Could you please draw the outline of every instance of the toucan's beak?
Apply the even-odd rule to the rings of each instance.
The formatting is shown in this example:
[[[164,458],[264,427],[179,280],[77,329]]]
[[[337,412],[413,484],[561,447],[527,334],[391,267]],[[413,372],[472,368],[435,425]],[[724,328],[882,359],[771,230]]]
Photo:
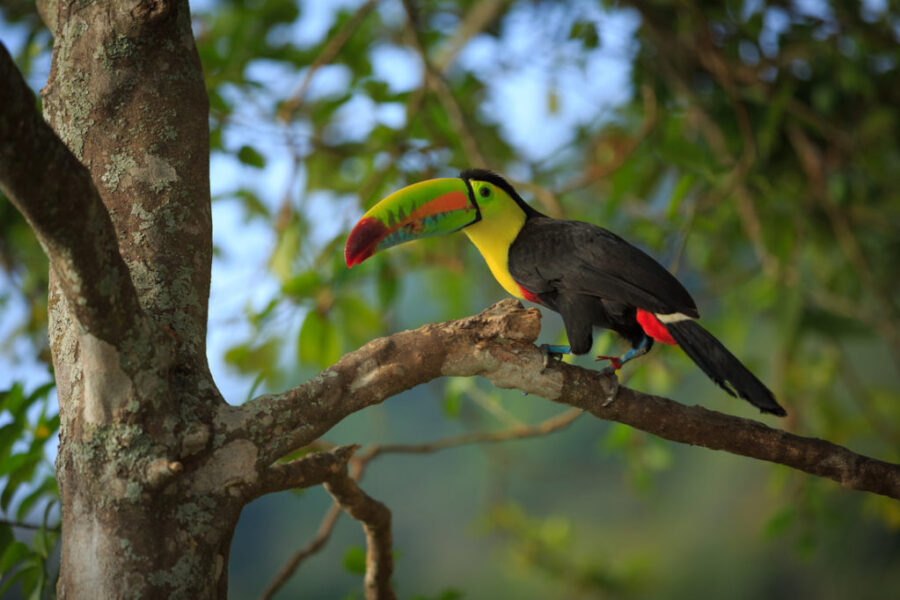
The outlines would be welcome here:
[[[350,233],[345,248],[345,260],[348,267],[361,263],[376,252],[407,241],[456,231],[478,220],[479,216],[478,206],[470,199],[466,182],[459,178],[443,178],[416,183],[391,194],[366,212]]]

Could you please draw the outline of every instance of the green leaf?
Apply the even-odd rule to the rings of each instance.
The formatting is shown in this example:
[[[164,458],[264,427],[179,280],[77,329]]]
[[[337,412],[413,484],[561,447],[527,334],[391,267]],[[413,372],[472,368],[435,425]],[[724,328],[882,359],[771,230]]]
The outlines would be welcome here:
[[[242,373],[255,375],[263,371],[268,376],[276,372],[281,348],[281,339],[273,338],[260,345],[253,347],[248,344],[243,344],[232,347],[225,354],[225,359],[227,363],[233,366]]]
[[[7,479],[6,485],[0,497],[0,510],[6,512],[14,494],[20,485],[31,479],[37,466],[43,457],[41,452],[36,454],[24,454],[16,455],[14,458],[21,456],[25,457],[21,464],[12,470]]]
[[[13,444],[20,438],[25,427],[25,423],[21,420],[17,420],[0,427],[0,474],[7,472],[9,467],[6,466],[6,462]]]
[[[634,435],[634,430],[630,427],[626,425],[618,423],[614,423],[610,425],[608,433],[602,443],[602,448],[606,451],[614,451],[627,448],[632,442]]]
[[[55,544],[52,533],[46,530],[38,530],[32,538],[32,547],[39,556],[46,559]]]
[[[392,305],[397,296],[399,285],[399,278],[396,272],[388,260],[383,259],[378,262],[377,279],[377,293],[380,306],[386,308]]]
[[[298,343],[298,356],[302,362],[317,365],[324,368],[336,362],[340,355],[340,350],[336,328],[327,318],[313,309],[307,315],[301,328]]]
[[[377,335],[381,329],[381,317],[365,301],[356,296],[343,296],[336,301],[335,308],[338,313],[338,320],[342,325],[343,331],[353,346],[361,345]]]
[[[771,539],[782,535],[796,522],[798,514],[796,509],[792,506],[786,506],[770,517],[764,527],[764,533],[767,538]]]
[[[0,575],[8,574],[16,565],[32,554],[31,549],[24,543],[20,541],[15,541],[8,545],[0,557]],[[2,588],[0,588],[0,597],[2,597]]]
[[[19,412],[21,403],[25,400],[24,391],[22,385],[18,383],[14,383],[12,387],[5,391],[0,393],[0,410],[6,409],[15,417]]]
[[[249,166],[257,168],[264,168],[266,163],[264,156],[250,146],[244,145],[238,150],[237,157],[240,162]]]
[[[683,200],[689,192],[693,189],[695,178],[691,173],[686,173],[679,178],[673,189],[668,207],[666,213],[667,220],[672,220],[677,213]]]
[[[442,407],[444,413],[447,417],[454,418],[459,418],[461,413],[462,399],[462,394],[448,392],[444,397]]]
[[[436,596],[427,596],[417,595],[412,597],[412,600],[461,600],[464,596],[463,592],[454,588],[449,588],[442,591]]]
[[[5,552],[15,541],[15,539],[12,528],[9,524],[4,523],[0,523],[0,557],[2,557]]]
[[[271,219],[271,214],[267,206],[261,201],[256,193],[246,188],[241,188],[234,192],[234,196],[242,201],[245,212],[246,211],[248,219],[254,217],[261,217],[264,219]]]
[[[41,484],[25,497],[20,503],[16,512],[16,518],[21,521],[26,519],[30,510],[36,503],[42,499],[47,498],[54,500],[59,497],[59,493],[56,480],[54,476],[48,475]]]
[[[282,284],[282,292],[286,295],[291,296],[297,299],[307,299],[313,297],[321,284],[321,278],[317,272],[310,270],[289,278]]]
[[[36,400],[48,397],[50,392],[55,388],[55,381],[50,381],[40,386],[31,392],[28,396],[28,403],[29,405],[36,401]]]
[[[814,331],[838,339],[869,337],[873,335],[872,330],[859,321],[817,307],[805,306],[799,321],[800,330]]]
[[[569,39],[581,41],[585,49],[595,49],[599,43],[599,35],[595,24],[591,22],[577,21],[571,27],[569,35]]]
[[[282,286],[292,278],[294,261],[299,251],[301,242],[299,230],[295,227],[289,225],[281,233],[275,248],[270,258],[269,265],[272,270],[282,283]]]
[[[345,553],[342,562],[344,568],[351,573],[360,575],[364,575],[366,571],[366,552],[361,546],[351,546]]]

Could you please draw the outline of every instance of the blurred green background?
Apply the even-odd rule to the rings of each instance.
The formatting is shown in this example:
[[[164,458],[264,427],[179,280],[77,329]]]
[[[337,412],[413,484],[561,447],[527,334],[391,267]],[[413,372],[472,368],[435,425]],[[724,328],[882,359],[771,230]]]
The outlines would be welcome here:
[[[463,235],[434,239],[385,252],[348,272],[341,257],[346,233],[367,206],[407,183],[483,165],[504,173],[541,211],[600,224],[639,244],[676,272],[696,299],[706,325],[772,387],[790,417],[768,423],[889,461],[900,461],[900,188],[900,12],[886,2],[762,2],[420,1],[193,1],[195,31],[211,100],[214,257],[209,349],[212,372],[230,403],[300,383],[344,353],[379,335],[476,312],[505,295]],[[427,455],[383,454],[367,470],[362,487],[394,511],[397,592],[401,598],[882,598],[900,595],[900,504],[782,468],[708,450],[679,446],[587,416],[548,436],[502,444],[468,446]],[[51,477],[55,413],[46,337],[46,261],[18,213],[0,195],[0,391],[0,509],[5,519],[46,526],[36,531],[0,523],[0,587],[12,596],[50,597],[58,521]],[[333,443],[414,443],[538,422],[563,410],[539,398],[497,390],[479,380],[440,380],[349,418],[326,436]],[[311,540],[330,502],[323,489],[265,497],[246,508],[232,546],[230,596],[257,598],[288,556]],[[756,419],[756,411],[713,386],[676,348],[659,347],[622,371],[629,387]],[[343,517],[324,550],[307,560],[277,598],[361,598],[360,526]],[[0,35],[36,91],[47,81],[51,38],[28,1],[7,0],[0,10]],[[564,340],[558,316],[545,313],[542,342]],[[620,352],[623,343],[602,333],[595,353]]]

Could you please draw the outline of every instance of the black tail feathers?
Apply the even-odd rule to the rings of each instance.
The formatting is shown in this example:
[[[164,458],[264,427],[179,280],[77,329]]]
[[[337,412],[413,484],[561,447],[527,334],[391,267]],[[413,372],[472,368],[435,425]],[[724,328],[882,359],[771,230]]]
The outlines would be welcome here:
[[[747,400],[761,411],[779,416],[786,416],[786,412],[777,402],[772,392],[756,377],[716,338],[692,319],[664,325],[672,337],[691,359],[717,384],[733,396],[739,396]]]

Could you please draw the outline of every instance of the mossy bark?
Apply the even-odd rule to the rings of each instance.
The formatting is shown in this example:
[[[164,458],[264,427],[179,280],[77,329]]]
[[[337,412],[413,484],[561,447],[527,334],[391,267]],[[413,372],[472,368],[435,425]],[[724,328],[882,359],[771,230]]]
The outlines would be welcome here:
[[[96,326],[104,315],[84,317],[76,307],[94,302],[86,293],[120,286],[102,272],[73,286],[61,286],[72,277],[53,261],[50,335],[59,392],[61,427],[57,472],[62,498],[63,524],[62,563],[59,592],[61,598],[166,597],[225,597],[229,542],[243,502],[224,485],[202,485],[203,481],[219,482],[209,467],[224,468],[209,457],[221,455],[213,445],[213,414],[224,403],[210,377],[205,354],[206,321],[212,246],[208,167],[208,100],[191,30],[188,2],[171,0],[116,2],[58,0],[45,6],[45,20],[55,27],[52,71],[43,94],[45,118],[75,156],[86,167],[108,215],[138,304],[123,327]],[[101,235],[85,232],[83,245],[100,244]]]

